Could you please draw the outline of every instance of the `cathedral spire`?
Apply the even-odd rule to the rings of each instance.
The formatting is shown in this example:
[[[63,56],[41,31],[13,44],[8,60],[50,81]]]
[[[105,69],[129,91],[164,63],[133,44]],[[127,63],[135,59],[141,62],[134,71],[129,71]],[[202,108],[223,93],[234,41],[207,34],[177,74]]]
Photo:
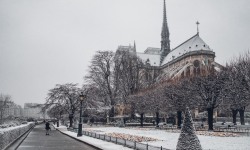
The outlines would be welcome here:
[[[160,64],[162,63],[165,57],[170,51],[170,44],[169,35],[169,31],[167,23],[166,9],[166,5],[165,0],[164,1],[163,16],[163,23],[162,27],[161,40],[161,55]]]

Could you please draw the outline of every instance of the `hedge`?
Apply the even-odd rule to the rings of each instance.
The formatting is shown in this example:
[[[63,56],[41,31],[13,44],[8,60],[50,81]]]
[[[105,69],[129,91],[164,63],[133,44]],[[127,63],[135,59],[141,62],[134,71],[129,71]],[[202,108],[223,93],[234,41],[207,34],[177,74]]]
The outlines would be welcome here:
[[[33,123],[23,124],[19,126],[13,127],[8,128],[0,129],[0,149],[4,149],[13,142],[26,132],[36,124],[32,122]]]

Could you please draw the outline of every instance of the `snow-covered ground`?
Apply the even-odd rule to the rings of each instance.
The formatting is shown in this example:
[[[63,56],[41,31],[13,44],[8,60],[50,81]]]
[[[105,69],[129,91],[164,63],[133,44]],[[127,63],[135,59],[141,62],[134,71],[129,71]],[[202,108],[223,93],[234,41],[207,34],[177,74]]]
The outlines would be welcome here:
[[[160,130],[145,128],[142,129],[138,128],[129,128],[109,127],[93,127],[91,128],[83,128],[83,130],[92,131],[93,131],[100,134],[117,133],[121,133],[133,135],[149,137],[158,139],[157,141],[143,142],[141,143],[148,143],[149,145],[158,146],[158,147],[162,146],[165,148],[172,149],[176,149],[176,146],[179,135],[179,133],[172,133],[164,130]],[[250,136],[229,137],[225,137],[211,136],[198,135],[198,137],[201,143],[202,148],[204,149],[235,150],[249,150],[250,148]]]
[[[117,145],[113,143],[109,142],[108,142],[101,140],[86,136],[77,137],[77,133],[69,131],[66,130],[68,129],[64,126],[58,126],[60,127],[55,127],[55,128],[68,135],[72,137],[77,138],[77,139],[85,142],[95,146],[101,149],[106,150],[132,150],[132,149],[125,147],[121,145]]]

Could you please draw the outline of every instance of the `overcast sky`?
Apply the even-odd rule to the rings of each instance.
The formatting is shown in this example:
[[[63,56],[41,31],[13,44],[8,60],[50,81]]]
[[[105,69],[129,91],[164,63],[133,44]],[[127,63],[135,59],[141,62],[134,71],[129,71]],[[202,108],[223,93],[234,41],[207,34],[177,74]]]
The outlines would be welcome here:
[[[148,47],[160,47],[160,38],[163,14],[163,0],[0,0],[0,93],[11,95],[14,102],[23,106],[23,103],[28,102],[44,103],[49,89],[53,88],[56,84],[73,83],[79,83],[80,87],[84,82],[83,78],[87,72],[87,68],[94,53],[98,50],[111,50],[115,51],[118,45],[129,45],[136,41],[137,51],[142,52]],[[200,22],[199,28],[201,37],[216,53],[216,61],[222,64],[241,53],[250,49],[250,0],[166,0],[167,13],[167,17],[170,33],[171,49],[177,46],[189,38],[196,34],[196,20]]]

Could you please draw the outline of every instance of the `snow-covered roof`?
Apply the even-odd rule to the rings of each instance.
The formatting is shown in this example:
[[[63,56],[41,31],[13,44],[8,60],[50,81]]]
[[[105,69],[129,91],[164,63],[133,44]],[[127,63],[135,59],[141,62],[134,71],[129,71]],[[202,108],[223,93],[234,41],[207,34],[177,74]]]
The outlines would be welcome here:
[[[193,51],[199,51],[201,50],[212,51],[209,47],[199,36],[199,34],[196,34],[196,35],[192,37],[172,50],[164,59],[163,63],[161,64],[163,65],[183,55],[186,53]]]
[[[144,53],[149,54],[160,54],[160,50],[162,50],[160,48],[148,47],[144,52]]]
[[[162,65],[166,64],[187,53],[193,51],[199,51],[203,50],[208,51],[212,51],[206,43],[200,38],[199,34],[197,34],[192,37],[175,48],[165,57],[163,62]],[[144,64],[148,63],[152,66],[160,66],[160,57],[161,59],[160,50],[162,49],[158,48],[148,47],[144,52],[144,53],[137,52],[136,55],[142,60]],[[134,46],[128,45],[130,46],[119,46],[117,50],[119,51],[126,50],[130,51],[135,53],[136,51]]]
[[[160,60],[160,54],[153,54],[141,53],[137,53],[137,55],[141,60],[142,58],[143,63],[146,63],[144,64],[148,63],[152,66],[159,66]]]

